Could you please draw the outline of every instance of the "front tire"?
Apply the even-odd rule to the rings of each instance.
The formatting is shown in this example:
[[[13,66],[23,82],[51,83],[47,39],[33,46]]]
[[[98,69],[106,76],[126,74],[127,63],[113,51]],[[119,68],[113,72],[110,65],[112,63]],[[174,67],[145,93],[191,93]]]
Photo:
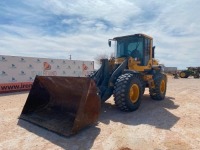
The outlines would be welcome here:
[[[159,101],[164,99],[166,94],[167,80],[167,78],[165,74],[159,73],[157,74],[155,74],[153,78],[154,80],[154,86],[156,87],[152,88],[149,88],[150,96],[153,100],[157,100]]]
[[[114,100],[116,105],[120,110],[125,111],[134,111],[138,109],[140,105],[141,101],[141,99],[143,92],[143,87],[142,82],[139,76],[135,74],[130,73],[126,73],[118,77],[117,81],[116,81],[113,94],[114,94]]]

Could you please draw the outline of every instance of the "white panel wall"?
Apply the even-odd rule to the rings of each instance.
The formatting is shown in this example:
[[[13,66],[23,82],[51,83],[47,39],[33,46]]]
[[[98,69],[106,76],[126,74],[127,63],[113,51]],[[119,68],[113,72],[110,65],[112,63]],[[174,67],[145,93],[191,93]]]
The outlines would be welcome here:
[[[33,82],[34,79],[36,75],[49,76],[66,76],[83,77],[87,75],[92,71],[94,70],[94,62],[92,61],[88,61],[70,60],[58,59],[38,58],[26,57],[12,56],[8,56],[0,55],[0,86],[1,84],[10,83]]]

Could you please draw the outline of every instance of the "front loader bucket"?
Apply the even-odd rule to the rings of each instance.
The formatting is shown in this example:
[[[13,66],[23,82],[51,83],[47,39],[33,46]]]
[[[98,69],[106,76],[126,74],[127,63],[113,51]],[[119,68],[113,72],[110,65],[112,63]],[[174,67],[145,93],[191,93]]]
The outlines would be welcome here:
[[[36,76],[35,80],[24,107],[20,116],[20,118],[33,123],[40,126],[48,129],[62,135],[67,136],[77,133],[81,129],[87,126],[92,124],[97,121],[100,111],[100,99],[97,93],[97,88],[94,81],[90,78],[78,77],[69,77],[47,76]]]

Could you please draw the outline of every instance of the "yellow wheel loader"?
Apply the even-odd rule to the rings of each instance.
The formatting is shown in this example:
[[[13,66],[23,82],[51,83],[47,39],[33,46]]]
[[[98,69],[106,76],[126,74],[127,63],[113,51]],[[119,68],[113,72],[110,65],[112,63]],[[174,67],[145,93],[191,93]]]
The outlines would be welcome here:
[[[150,97],[155,100],[162,100],[165,98],[167,82],[167,77],[163,72],[162,66],[159,65],[157,60],[154,59],[154,55],[153,38],[144,34],[136,34],[132,35],[117,37],[108,40],[109,47],[114,41],[115,47],[115,57],[110,59],[101,59],[101,68],[88,77],[80,77],[36,76],[35,80],[24,107],[21,114],[20,118],[53,131],[59,134],[67,136],[76,133],[83,128],[96,122],[100,113],[100,109],[101,103],[107,100],[112,95],[114,95],[114,100],[117,107],[123,111],[135,111],[140,105],[142,96],[144,93],[146,87],[149,88]]]

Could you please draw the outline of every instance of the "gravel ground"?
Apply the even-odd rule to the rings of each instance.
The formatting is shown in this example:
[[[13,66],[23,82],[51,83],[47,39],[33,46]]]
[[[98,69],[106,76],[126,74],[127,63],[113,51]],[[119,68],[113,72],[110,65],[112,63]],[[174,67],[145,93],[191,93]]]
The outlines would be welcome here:
[[[29,93],[25,92],[10,94],[4,94],[0,95],[0,149],[11,149],[9,150],[18,149],[22,150],[41,149],[65,149],[74,150],[78,149],[85,150],[89,149],[106,150],[131,150],[129,149],[138,150],[163,150],[167,149],[172,150],[192,150],[190,149],[198,150],[200,146],[200,79],[195,79],[191,78],[187,79],[174,79],[169,77],[167,90],[166,99],[162,101],[155,101],[151,100],[148,93],[148,89],[145,91],[140,108],[136,112],[127,113],[119,111],[115,106],[112,97],[102,106],[101,113],[98,123],[93,126],[86,128],[76,135],[68,138],[61,136],[22,120],[18,120],[18,116],[19,116]]]

